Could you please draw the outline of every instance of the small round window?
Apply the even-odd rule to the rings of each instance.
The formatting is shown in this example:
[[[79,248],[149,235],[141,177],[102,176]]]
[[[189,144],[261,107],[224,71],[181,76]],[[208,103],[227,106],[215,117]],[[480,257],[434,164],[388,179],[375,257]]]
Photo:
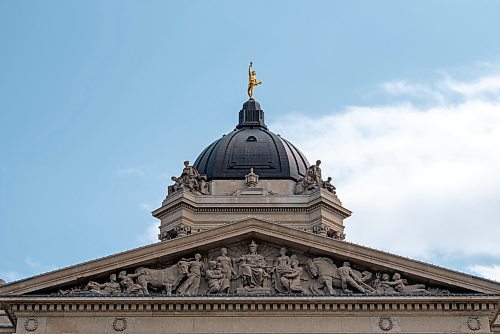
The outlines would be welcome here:
[[[245,140],[248,142],[256,142],[257,140],[254,136],[250,136]]]

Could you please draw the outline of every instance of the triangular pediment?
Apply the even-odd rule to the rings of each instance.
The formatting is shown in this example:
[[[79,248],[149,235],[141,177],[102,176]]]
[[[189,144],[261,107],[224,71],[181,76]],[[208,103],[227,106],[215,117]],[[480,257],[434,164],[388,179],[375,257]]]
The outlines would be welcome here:
[[[347,242],[324,237],[254,218],[242,221],[199,233],[135,249],[81,264],[0,286],[0,294],[18,295],[22,294],[97,293],[102,289],[104,294],[111,284],[109,276],[126,270],[130,285],[147,283],[149,293],[165,293],[169,288],[172,293],[204,294],[211,290],[215,293],[298,293],[329,294],[330,286],[334,289],[333,293],[343,293],[348,290],[358,293],[422,293],[426,294],[447,293],[500,293],[500,284],[487,280]],[[255,254],[249,250],[252,240],[258,246]],[[124,293],[125,288],[115,284],[118,290]],[[227,248],[227,255],[221,254],[221,248]],[[95,288],[89,287],[89,282],[95,282]],[[345,262],[349,262],[351,269],[346,269]],[[195,254],[201,254],[200,260],[195,259]],[[224,258],[231,259],[228,267]]]

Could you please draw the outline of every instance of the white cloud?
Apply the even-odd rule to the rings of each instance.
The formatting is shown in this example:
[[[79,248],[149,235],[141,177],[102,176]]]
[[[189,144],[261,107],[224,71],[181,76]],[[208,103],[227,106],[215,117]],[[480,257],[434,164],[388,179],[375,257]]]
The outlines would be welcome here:
[[[490,76],[485,76],[471,82],[462,82],[454,80],[449,78],[444,81],[444,86],[445,88],[463,95],[469,97],[474,97],[482,94],[493,93],[500,93],[500,77],[495,75],[488,75]]]
[[[437,102],[443,102],[444,97],[440,92],[433,87],[430,87],[422,84],[410,83],[404,80],[397,80],[395,81],[390,81],[382,83],[379,87],[386,93],[393,95],[398,95],[411,96],[417,98],[431,99]]]
[[[150,223],[148,227],[137,237],[137,241],[141,244],[148,244],[158,242],[159,227],[160,223],[158,222],[152,222],[154,223]]]
[[[488,279],[493,280],[500,282],[500,265],[494,265],[489,266],[483,265],[476,265],[470,266],[469,265],[468,270],[483,277]]]
[[[445,257],[460,258],[464,256],[488,256],[500,259],[500,226],[497,222],[500,210],[500,98],[478,94],[494,91],[500,81],[500,76],[489,75],[469,82],[447,81],[446,86],[442,80],[425,86],[406,82],[381,84],[385,91],[406,93],[410,100],[402,104],[392,104],[381,106],[349,107],[319,118],[297,115],[290,116],[271,127],[302,149],[311,160],[322,159],[323,176],[333,176],[340,197],[346,207],[354,211],[353,216],[345,221],[347,240],[404,255],[438,263]],[[439,100],[430,93],[427,107],[417,107],[409,98],[416,92],[431,92],[434,87],[440,87]]]

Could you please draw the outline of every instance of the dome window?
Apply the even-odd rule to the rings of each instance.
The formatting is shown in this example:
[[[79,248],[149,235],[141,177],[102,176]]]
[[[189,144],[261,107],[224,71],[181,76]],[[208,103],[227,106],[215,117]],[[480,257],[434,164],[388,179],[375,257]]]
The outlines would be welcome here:
[[[252,136],[250,136],[245,140],[248,142],[257,142],[257,141],[256,137]]]

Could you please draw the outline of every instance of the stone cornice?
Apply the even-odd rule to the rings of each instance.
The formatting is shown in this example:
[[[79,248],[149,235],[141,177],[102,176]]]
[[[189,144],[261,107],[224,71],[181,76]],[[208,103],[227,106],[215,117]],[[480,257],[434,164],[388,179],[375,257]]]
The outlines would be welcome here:
[[[398,313],[413,312],[443,311],[471,313],[486,313],[492,318],[496,317],[500,306],[500,295],[422,296],[241,296],[235,297],[213,296],[184,296],[176,297],[158,296],[138,297],[132,296],[116,297],[90,296],[70,297],[48,296],[0,296],[0,301],[9,314],[25,314],[57,312],[116,312],[177,311],[190,312],[219,311],[223,312],[256,311],[295,311],[311,312],[324,311],[339,312],[374,311]]]
[[[164,206],[152,212],[153,216],[159,219],[177,210],[186,209],[193,212],[206,213],[259,213],[282,212],[301,212],[308,213],[320,207],[331,211],[344,218],[351,216],[351,211],[337,205],[332,205],[328,203],[320,201],[313,201],[301,206],[297,205],[284,205],[280,206],[275,204],[270,204],[269,206],[249,204],[247,206],[226,204],[216,204],[209,206],[205,206],[195,205],[184,197],[182,197],[174,203],[170,203],[168,206]]]

